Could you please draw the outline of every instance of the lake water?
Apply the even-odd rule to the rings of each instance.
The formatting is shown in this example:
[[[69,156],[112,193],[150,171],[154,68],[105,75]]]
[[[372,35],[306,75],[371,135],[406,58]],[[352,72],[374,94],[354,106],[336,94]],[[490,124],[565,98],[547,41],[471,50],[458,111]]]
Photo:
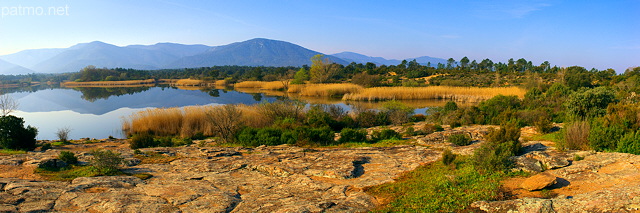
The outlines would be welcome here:
[[[71,129],[69,139],[90,138],[106,138],[110,136],[118,138],[123,138],[121,127],[123,119],[136,112],[151,108],[180,107],[199,105],[242,104],[253,104],[265,101],[273,102],[284,97],[258,93],[249,93],[219,89],[181,89],[173,87],[132,87],[116,88],[87,87],[83,88],[37,88],[26,91],[5,91],[19,103],[18,110],[13,115],[24,118],[26,124],[36,127],[39,131],[37,139],[44,140],[56,140],[55,132],[59,129],[67,127]],[[424,113],[426,106],[439,105],[443,103],[422,102],[408,102],[408,105],[418,108],[415,113]],[[318,99],[309,99],[310,103],[326,103],[337,104],[349,110],[349,106],[338,100]]]

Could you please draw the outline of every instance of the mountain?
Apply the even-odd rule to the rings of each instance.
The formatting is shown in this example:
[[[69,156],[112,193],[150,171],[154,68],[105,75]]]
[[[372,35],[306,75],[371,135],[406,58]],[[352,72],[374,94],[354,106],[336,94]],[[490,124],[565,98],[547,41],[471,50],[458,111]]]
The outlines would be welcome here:
[[[0,59],[4,60],[8,62],[28,68],[32,68],[36,65],[53,57],[57,55],[66,50],[67,49],[61,48],[54,48],[52,49],[38,49],[26,50],[11,54],[7,55],[0,56]]]
[[[197,55],[185,57],[167,65],[165,68],[205,67],[219,65],[261,66],[299,66],[311,64],[310,58],[321,53],[307,49],[297,45],[288,42],[259,38],[238,42],[226,45],[214,47],[203,53]],[[348,65],[348,62],[336,57],[328,56],[332,62]]]
[[[8,62],[0,59],[0,74],[11,75],[22,74],[26,74],[33,73],[35,72],[27,68],[11,63]]]
[[[179,57],[161,51],[138,48],[121,47],[97,41],[93,42],[78,44],[69,48],[63,52],[53,57],[34,66],[33,69],[40,72],[58,73],[67,72],[75,72],[89,65],[93,65],[97,67],[102,67],[113,68],[117,67],[139,69],[159,69],[165,62],[175,60]]]
[[[381,65],[397,65],[401,63],[401,60],[389,59],[391,60],[380,57],[373,57],[360,54],[352,52],[341,52],[343,53],[338,53],[331,55],[342,59],[343,59],[349,62],[352,62],[365,64],[369,62],[376,63],[374,64]]]
[[[198,45],[188,45],[172,43],[160,43],[153,45],[129,45],[124,48],[142,49],[147,50],[160,51],[180,58],[181,57],[191,56],[202,53],[206,51],[211,49],[212,47],[204,45],[196,44]]]
[[[373,57],[352,52],[342,52],[331,55],[343,59],[349,62],[352,62],[365,64],[369,62],[374,63],[378,65],[397,65],[403,62],[401,60],[393,59],[387,59],[380,57]],[[446,64],[447,60],[445,59],[429,57],[430,56],[423,56],[421,57],[404,59],[410,61],[415,60],[422,65],[426,65],[431,62],[431,66],[434,67],[439,63]]]

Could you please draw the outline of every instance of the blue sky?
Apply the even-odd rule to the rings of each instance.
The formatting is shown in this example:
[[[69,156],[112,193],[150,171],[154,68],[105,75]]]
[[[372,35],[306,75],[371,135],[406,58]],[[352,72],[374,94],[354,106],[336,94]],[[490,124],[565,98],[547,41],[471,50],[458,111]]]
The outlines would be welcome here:
[[[629,67],[640,66],[640,0],[588,1],[485,1],[481,0],[471,1],[386,1],[364,0],[319,1],[277,0],[243,1],[185,1],[163,0],[158,1],[140,0],[134,1],[118,0],[102,1],[80,0],[1,0],[2,16],[0,20],[0,55],[12,53],[27,49],[68,47],[75,44],[97,40],[121,46],[133,44],[154,44],[160,42],[172,42],[188,44],[222,45],[259,37],[287,41],[327,54],[349,51],[392,59],[426,56],[459,59],[465,56],[479,61],[485,58],[504,62],[511,58],[525,58],[537,65],[546,60],[557,66],[581,66],[600,69],[613,68],[620,72]],[[42,8],[43,15],[11,14],[11,9],[18,6]],[[55,15],[45,15],[51,7],[64,8]]]

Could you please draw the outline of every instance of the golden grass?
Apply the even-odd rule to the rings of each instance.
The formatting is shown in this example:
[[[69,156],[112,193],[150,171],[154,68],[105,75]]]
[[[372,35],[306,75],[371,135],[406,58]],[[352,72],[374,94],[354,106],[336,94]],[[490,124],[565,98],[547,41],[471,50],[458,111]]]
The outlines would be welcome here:
[[[172,136],[179,135],[182,137],[190,137],[198,133],[202,133],[207,136],[213,136],[217,133],[212,130],[207,113],[215,108],[220,106],[191,106],[182,108],[165,108],[149,109],[135,113],[124,119],[122,128],[126,135],[132,135],[140,133],[151,133],[157,136]],[[268,125],[269,121],[264,118],[264,116],[259,113],[257,105],[248,106],[244,105],[237,105],[243,114],[242,120],[249,126],[254,127],[262,127]]]
[[[214,83],[214,85],[219,86],[227,86],[227,81],[225,80],[216,80]]]
[[[359,85],[348,83],[340,83],[336,84],[311,84],[303,85],[299,87],[290,87],[289,92],[297,92],[301,96],[313,96],[328,97],[332,97],[341,96],[348,93],[357,93],[363,89],[363,87]]]
[[[285,89],[285,85],[280,81],[245,81],[234,84],[234,88],[254,88],[264,90],[281,90]]]
[[[198,86],[203,85],[206,83],[202,80],[190,79],[179,79],[181,80],[177,80],[174,84],[173,82],[174,85],[187,86]]]
[[[151,84],[152,85],[156,83],[157,82],[153,79],[149,79],[145,80],[139,80],[117,81],[101,81],[79,82],[65,82],[64,81],[63,86],[71,87],[88,86],[128,86],[133,85],[138,86],[143,85],[147,85]]]
[[[516,87],[496,87],[490,88],[468,87],[431,86],[429,87],[378,87],[362,89],[359,92],[346,94],[343,96],[343,100],[370,101],[395,100],[420,100],[439,99],[452,100],[462,102],[477,102],[491,98],[497,95],[515,95],[522,99],[527,90]]]

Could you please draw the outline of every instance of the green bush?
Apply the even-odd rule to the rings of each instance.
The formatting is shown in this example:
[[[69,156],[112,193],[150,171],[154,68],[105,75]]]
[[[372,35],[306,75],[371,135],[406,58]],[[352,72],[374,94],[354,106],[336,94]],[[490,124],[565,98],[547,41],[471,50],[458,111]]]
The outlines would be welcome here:
[[[58,160],[59,159],[70,165],[76,164],[78,161],[78,159],[73,152],[65,151],[61,151],[58,156]]]
[[[459,146],[466,146],[471,144],[472,140],[470,136],[466,134],[453,134],[449,136],[448,139],[449,142]]]
[[[374,131],[372,134],[372,140],[374,141],[378,141],[391,139],[395,139],[397,140],[402,139],[401,135],[397,132],[391,129],[384,129],[380,131]]]
[[[444,127],[443,129],[442,126],[438,124],[425,124],[422,129],[422,132],[425,134],[430,134],[435,132],[444,131]]]
[[[357,130],[349,128],[344,128],[340,133],[341,138],[337,141],[340,143],[353,142],[364,142],[368,139],[366,137],[368,133],[364,130]]]
[[[573,93],[567,99],[564,104],[568,115],[576,120],[581,120],[587,118],[598,117],[606,114],[606,110],[609,104],[615,102],[615,95],[612,89],[605,87],[597,87],[597,88],[585,90],[584,89]]]
[[[244,146],[253,147],[263,145],[267,145],[271,146],[283,144],[310,143],[321,145],[327,145],[333,143],[334,132],[327,126],[319,128],[299,127],[292,129],[284,129],[271,127],[261,128],[255,128],[247,127],[237,133],[236,138],[237,143]]]
[[[454,111],[458,109],[458,107],[456,103],[457,102],[449,101],[445,104],[445,105],[443,109],[445,111]]]
[[[473,162],[477,169],[485,171],[495,171],[504,170],[510,168],[513,163],[510,159],[510,157],[515,155],[521,150],[521,144],[518,140],[520,136],[520,130],[515,123],[508,123],[500,126],[500,129],[491,129],[487,137],[487,141],[474,152]]]
[[[498,124],[507,122],[511,120],[515,117],[515,111],[521,108],[522,103],[520,99],[516,96],[507,96],[499,95],[489,99],[481,102],[478,106],[479,110],[485,114],[484,121],[485,124]]]
[[[640,131],[636,131],[635,133],[628,133],[623,136],[618,143],[617,151],[620,152],[629,153],[633,154],[640,155]]]
[[[443,164],[448,165],[452,164],[455,160],[456,159],[456,155],[449,149],[446,149],[442,154],[442,160]]]
[[[567,124],[563,130],[563,137],[562,143],[558,144],[561,150],[567,149],[572,150],[589,150],[589,140],[590,124],[585,121],[578,121],[573,123]]]
[[[8,149],[21,150],[31,150],[35,149],[36,145],[36,137],[38,132],[36,128],[30,126],[24,127],[24,120],[18,117],[10,115],[5,116],[0,116],[0,148]]]
[[[597,119],[592,122],[590,130],[587,138],[590,146],[593,150],[600,151],[613,151],[617,149],[618,143],[617,142],[624,136],[625,132],[624,127],[617,126],[606,126],[602,120]]]
[[[419,122],[424,121],[426,120],[426,116],[423,114],[415,114],[411,116],[410,121],[413,122]]]
[[[157,145],[152,135],[148,134],[136,134],[131,137],[130,142],[130,147],[131,149],[135,149],[153,147],[157,146]]]
[[[388,119],[392,124],[397,125],[405,123],[409,121],[412,114],[413,114],[414,110],[401,102],[393,100],[394,101],[390,101],[383,103],[382,110],[382,112],[386,113],[388,116],[387,120]]]
[[[42,144],[42,145],[40,149],[40,151],[45,151],[51,149],[52,147],[51,143],[46,143]]]
[[[92,166],[100,173],[104,175],[114,175],[119,173],[120,166],[124,163],[124,158],[120,157],[120,153],[113,152],[110,150],[94,150],[89,153],[94,156],[90,161],[91,166]]]

